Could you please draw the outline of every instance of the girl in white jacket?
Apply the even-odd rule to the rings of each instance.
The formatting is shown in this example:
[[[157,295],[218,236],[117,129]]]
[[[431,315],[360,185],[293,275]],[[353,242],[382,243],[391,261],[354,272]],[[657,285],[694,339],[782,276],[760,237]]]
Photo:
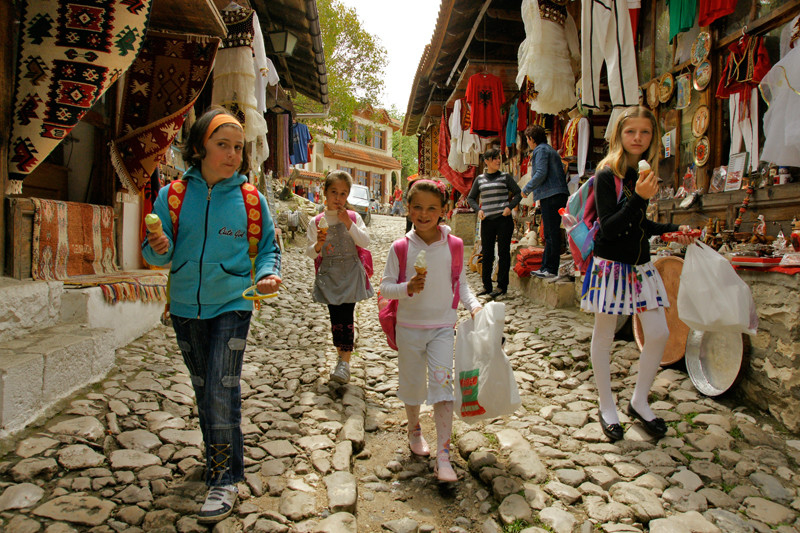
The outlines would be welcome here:
[[[408,243],[404,277],[407,281],[398,284],[400,267],[396,251],[397,242],[391,246],[381,284],[382,297],[398,300],[396,339],[398,348],[399,386],[397,396],[404,402],[408,420],[409,445],[412,453],[422,456],[430,455],[429,447],[422,434],[419,422],[420,405],[425,402],[433,405],[437,437],[435,473],[439,481],[450,482],[458,480],[449,458],[454,398],[453,379],[454,329],[457,317],[453,304],[455,294],[451,278],[452,257],[449,239],[459,239],[449,234],[450,227],[438,224],[445,214],[447,194],[443,184],[429,180],[417,180],[408,193],[409,216],[415,227],[405,235]],[[462,266],[457,287],[459,298],[473,316],[481,309],[480,303],[468,287],[462,261]]]

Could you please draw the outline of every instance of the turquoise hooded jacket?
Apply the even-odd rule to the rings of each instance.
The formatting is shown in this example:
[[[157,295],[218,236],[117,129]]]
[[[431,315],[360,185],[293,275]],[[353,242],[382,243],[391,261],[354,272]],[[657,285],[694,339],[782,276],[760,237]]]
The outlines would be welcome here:
[[[209,188],[198,167],[192,167],[183,175],[188,184],[178,222],[178,235],[176,241],[167,203],[168,187],[162,187],[152,210],[161,219],[164,232],[170,242],[168,252],[162,255],[156,254],[145,239],[142,245],[142,255],[148,263],[160,266],[170,263],[170,313],[177,317],[208,319],[230,311],[252,311],[253,302],[242,298],[242,292],[252,285],[250,276],[251,262],[248,252],[247,231],[247,218],[241,186],[247,180],[239,172]],[[256,281],[270,275],[280,275],[281,253],[275,239],[275,229],[265,198],[259,193],[263,226],[255,263]]]

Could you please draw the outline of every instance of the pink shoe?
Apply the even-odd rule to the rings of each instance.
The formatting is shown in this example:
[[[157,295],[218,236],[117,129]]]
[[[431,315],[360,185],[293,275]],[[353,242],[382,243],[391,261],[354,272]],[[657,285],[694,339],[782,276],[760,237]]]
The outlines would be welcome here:
[[[418,456],[430,456],[430,451],[429,446],[422,434],[419,422],[416,427],[409,433],[409,446],[412,453]]]
[[[458,479],[456,474],[450,462],[449,455],[449,450],[440,450],[437,455],[437,459],[434,468],[434,472],[439,482],[456,482]]]

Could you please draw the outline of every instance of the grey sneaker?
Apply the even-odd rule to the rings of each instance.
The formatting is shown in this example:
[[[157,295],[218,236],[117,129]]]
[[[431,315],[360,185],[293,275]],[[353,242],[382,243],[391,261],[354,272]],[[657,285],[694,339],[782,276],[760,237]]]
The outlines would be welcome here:
[[[215,523],[224,519],[230,515],[232,511],[238,495],[238,488],[234,485],[224,485],[226,486],[211,487],[208,493],[204,503],[199,513],[198,518],[198,523]]]
[[[349,363],[344,361],[339,361],[335,369],[332,373],[330,378],[331,380],[341,384],[348,384],[350,377],[350,370]]]

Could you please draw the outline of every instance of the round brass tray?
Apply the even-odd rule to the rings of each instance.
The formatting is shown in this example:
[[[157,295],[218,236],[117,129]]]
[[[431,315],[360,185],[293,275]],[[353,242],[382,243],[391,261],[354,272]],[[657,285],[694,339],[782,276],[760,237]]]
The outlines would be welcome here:
[[[747,365],[749,348],[749,336],[739,333],[717,332],[692,330],[687,339],[685,359],[687,371],[692,382],[698,391],[707,396],[719,396],[728,390],[740,380]]]
[[[690,328],[678,318],[677,297],[683,263],[683,259],[671,256],[657,258],[654,265],[660,274],[666,290],[670,305],[665,311],[666,318],[670,334],[669,335],[662,359],[661,365],[670,365],[683,358],[686,350],[686,343]],[[644,336],[638,316],[634,316],[633,328],[634,338],[640,351],[644,344]]]

